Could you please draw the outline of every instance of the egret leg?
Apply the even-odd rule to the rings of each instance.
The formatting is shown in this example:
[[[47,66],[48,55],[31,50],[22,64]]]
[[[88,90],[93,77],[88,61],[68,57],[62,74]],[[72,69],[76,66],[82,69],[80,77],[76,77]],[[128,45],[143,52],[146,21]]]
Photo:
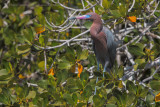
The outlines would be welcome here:
[[[99,61],[97,61],[97,71],[99,71]],[[95,85],[95,90],[94,95],[96,95],[96,89],[97,89]],[[97,76],[96,83],[98,82],[98,78]]]
[[[103,79],[104,77],[104,73],[106,72],[106,68],[108,73],[109,71],[109,69],[107,69],[109,63],[107,62],[106,61],[103,71]]]

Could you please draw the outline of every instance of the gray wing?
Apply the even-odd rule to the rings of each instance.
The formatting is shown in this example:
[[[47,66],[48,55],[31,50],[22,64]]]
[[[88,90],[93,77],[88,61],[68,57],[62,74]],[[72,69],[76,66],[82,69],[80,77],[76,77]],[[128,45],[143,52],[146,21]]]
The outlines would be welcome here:
[[[115,40],[115,36],[113,34],[107,27],[103,27],[103,31],[106,35],[107,41],[107,46],[110,60],[111,64],[110,62],[109,68],[111,68],[113,65],[115,60],[116,54],[116,52],[117,44]]]

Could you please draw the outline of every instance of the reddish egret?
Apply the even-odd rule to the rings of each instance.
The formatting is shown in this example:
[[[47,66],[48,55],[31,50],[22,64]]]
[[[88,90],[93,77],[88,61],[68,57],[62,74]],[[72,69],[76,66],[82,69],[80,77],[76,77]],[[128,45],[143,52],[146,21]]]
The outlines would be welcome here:
[[[99,71],[99,62],[101,63],[104,68],[103,72],[103,76],[104,78],[104,73],[105,71],[110,72],[110,70],[112,67],[114,63],[116,55],[116,45],[115,38],[111,31],[107,28],[103,26],[102,21],[99,15],[95,13],[91,12],[93,13],[86,13],[88,14],[81,16],[73,17],[70,19],[84,19],[93,21],[93,25],[92,23],[90,30],[91,37],[93,40],[93,49],[97,59],[98,69]],[[96,83],[98,81],[98,77],[97,79]],[[96,92],[96,87],[95,89],[95,94]]]

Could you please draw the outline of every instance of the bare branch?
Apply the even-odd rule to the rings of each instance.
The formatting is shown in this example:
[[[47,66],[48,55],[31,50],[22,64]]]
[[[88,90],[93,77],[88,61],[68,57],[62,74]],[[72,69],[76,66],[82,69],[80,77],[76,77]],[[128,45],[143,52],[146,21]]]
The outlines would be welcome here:
[[[96,3],[92,6],[86,9],[76,9],[69,7],[66,6],[60,3],[59,0],[57,0],[57,2],[52,1],[54,0],[50,0],[54,3],[57,3],[64,8],[67,9],[75,11],[80,11],[78,12],[86,11],[92,8],[98,4],[99,3]]]
[[[137,36],[130,41],[126,44],[121,46],[122,47],[117,48],[117,50],[121,49],[132,43],[137,39],[142,36],[145,35],[146,32],[153,26],[160,22],[159,18],[160,20],[160,17],[158,17],[156,21],[152,23],[142,30],[141,34],[138,36]]]
[[[44,50],[44,61],[45,73],[47,73],[47,61],[46,50]]]
[[[153,74],[149,77],[143,80],[142,83],[146,82],[153,79],[153,76],[159,71],[160,67],[160,65]]]
[[[58,48],[63,46],[69,43],[75,39],[89,32],[91,30],[89,29],[84,32],[76,36],[65,42],[59,45],[51,47],[46,47],[46,48],[38,46],[39,45],[32,44],[35,46],[39,48],[44,50],[44,49],[48,50]]]
[[[135,0],[133,0],[132,6],[128,9],[128,12],[130,12],[134,6],[135,4]]]

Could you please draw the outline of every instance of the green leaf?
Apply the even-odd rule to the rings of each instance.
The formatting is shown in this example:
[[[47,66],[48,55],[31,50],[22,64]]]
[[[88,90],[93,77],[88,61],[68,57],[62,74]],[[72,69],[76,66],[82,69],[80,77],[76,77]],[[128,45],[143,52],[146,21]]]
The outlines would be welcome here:
[[[42,61],[38,63],[38,67],[43,71],[44,71],[45,67],[44,63],[45,65],[45,63],[46,62]]]
[[[8,71],[5,69],[1,69],[0,72],[0,76],[7,75],[8,75]]]
[[[3,84],[7,84],[9,81],[10,79],[11,81],[12,75],[11,73],[7,73],[9,72],[5,69],[1,69],[0,72],[0,84],[2,85]]]
[[[91,21],[86,21],[84,24],[84,26],[88,29],[91,27],[92,23]]]
[[[25,98],[28,99],[35,98],[36,94],[36,92],[34,91],[29,91],[29,93],[27,97]]]
[[[139,95],[140,97],[145,98],[146,97],[148,92],[149,92],[149,89],[145,87],[146,88],[141,89],[141,91]]]
[[[81,54],[80,53],[80,57],[79,60],[83,60],[87,59],[88,55],[88,50],[83,50]]]
[[[117,102],[117,98],[115,96],[111,96],[108,101],[108,103],[115,104]]]
[[[160,81],[154,80],[150,82],[150,85],[153,90],[160,91]]]
[[[63,62],[58,63],[58,68],[61,69],[69,69],[74,65],[70,63],[71,62],[65,61]]]
[[[30,44],[31,44],[32,41],[34,37],[33,36],[33,32],[31,28],[28,28],[23,30],[23,34],[26,39],[26,42]]]
[[[126,104],[127,106],[131,106],[132,102],[133,104],[136,97],[133,93],[128,93],[130,94],[127,94],[126,98],[125,101],[126,99]]]
[[[123,76],[124,72],[124,67],[122,66],[118,67],[117,65],[116,68],[115,72],[116,74],[114,75],[118,75],[119,79],[120,78]]]
[[[39,40],[39,44],[40,42],[41,46],[45,46],[45,44],[44,35],[40,35]]]
[[[105,100],[98,95],[94,95],[93,97],[93,101],[96,106],[103,106],[103,105],[105,101]]]
[[[4,19],[0,18],[0,27],[4,26],[3,25],[3,20]]]
[[[134,61],[138,64],[138,68],[142,69],[143,67],[144,69],[144,65],[145,66],[147,62],[146,63],[145,59],[137,59]]]
[[[103,0],[103,2],[102,3],[104,8],[107,9],[111,6],[112,1],[110,0]]]
[[[86,72],[82,72],[80,78],[82,80],[88,80],[89,76],[90,75]]]
[[[134,83],[133,82],[128,80],[126,84],[126,87],[129,92],[132,93],[136,94],[136,89],[137,89]]]
[[[78,78],[76,81],[76,85],[77,85],[79,89],[83,89],[83,87],[82,83]]]
[[[106,107],[117,107],[117,105],[113,104],[106,104]]]
[[[26,53],[30,51],[30,45],[26,44],[23,45],[19,46],[18,46],[17,50],[18,54],[22,54]]]
[[[143,51],[142,47],[135,45],[130,45],[128,48],[129,52],[134,55],[139,56],[145,55]]]
[[[75,103],[77,103],[78,99],[77,94],[75,93],[73,93],[72,98]]]
[[[34,8],[34,14],[37,15],[41,15],[41,13],[43,9],[41,6],[38,6]]]
[[[70,94],[66,94],[66,92],[63,96],[64,100],[68,101],[66,102],[72,105],[74,104],[73,100]]]
[[[119,11],[120,10],[110,10],[111,14],[116,18],[122,17],[121,16],[121,15]]]
[[[149,94],[148,94],[146,98],[146,101],[149,103],[153,103],[154,101],[154,96]]]
[[[118,8],[120,12],[120,14],[123,16],[121,17],[125,17],[127,12],[127,10],[126,5],[122,4],[118,7]]]
[[[84,90],[82,94],[83,97],[88,100],[89,98],[92,94],[92,87],[89,85],[87,85]]]
[[[111,81],[108,85],[107,83],[106,89],[112,89],[114,85],[113,81],[112,83]]]

